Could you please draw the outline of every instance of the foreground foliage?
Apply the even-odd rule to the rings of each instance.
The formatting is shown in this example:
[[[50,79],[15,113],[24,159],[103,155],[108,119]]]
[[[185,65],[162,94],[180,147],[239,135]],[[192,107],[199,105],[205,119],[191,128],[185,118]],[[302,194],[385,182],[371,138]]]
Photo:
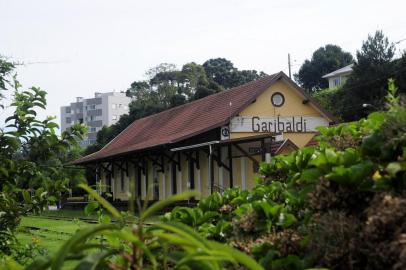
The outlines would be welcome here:
[[[24,91],[15,77],[10,77],[14,65],[0,59],[0,90],[7,90],[10,86],[14,91],[14,96],[12,106],[15,112],[5,120],[5,128],[0,129],[0,258],[13,252],[12,248],[16,245],[14,234],[21,217],[29,213],[36,213],[40,211],[50,203],[55,203],[60,193],[66,190],[70,178],[80,176],[79,172],[65,169],[62,165],[71,158],[72,148],[77,146],[77,142],[84,133],[84,126],[73,126],[70,132],[63,132],[61,136],[56,135],[57,124],[51,116],[41,121],[37,116],[38,110],[46,108],[46,92],[35,86]]]
[[[262,164],[260,168],[261,177],[257,186],[250,192],[235,188],[226,190],[223,194],[215,193],[200,202],[197,208],[178,207],[163,217],[165,221],[175,221],[190,225],[202,236],[234,246],[257,259],[265,269],[304,269],[310,267],[327,267],[333,269],[406,269],[406,207],[406,109],[395,95],[395,89],[392,81],[387,101],[391,106],[388,112],[378,112],[370,114],[368,118],[356,122],[329,128],[321,128],[319,138],[320,146],[316,148],[305,148],[297,151],[288,156],[275,156],[270,164]]]
[[[242,252],[214,241],[208,240],[198,234],[190,227],[181,223],[171,222],[145,225],[147,219],[170,204],[180,200],[188,199],[197,195],[195,192],[187,192],[173,196],[163,201],[157,202],[148,208],[144,207],[138,219],[128,213],[122,213],[117,210],[108,202],[87,186],[81,185],[96,200],[88,205],[85,210],[88,214],[96,210],[100,216],[108,217],[99,210],[104,209],[116,220],[111,222],[110,218],[100,218],[101,224],[80,230],[59,249],[54,256],[38,258],[25,269],[62,269],[68,261],[76,261],[75,269],[210,269],[222,269],[226,266],[233,268],[244,266],[248,269],[264,269],[254,260]],[[6,263],[9,268],[20,269],[22,268],[14,262],[9,260]]]
[[[234,188],[225,190],[222,194],[215,193],[200,201],[196,208],[178,207],[163,216],[162,222],[146,226],[146,219],[171,203],[197,196],[194,192],[179,194],[141,210],[138,220],[130,213],[119,212],[106,201],[86,186],[82,186],[96,201],[86,206],[86,212],[98,212],[100,225],[77,232],[54,256],[39,258],[26,269],[61,269],[67,261],[77,261],[77,269],[304,269],[319,267],[333,269],[406,269],[406,108],[400,98],[395,96],[394,82],[390,82],[386,101],[389,105],[388,112],[376,112],[359,121],[328,128],[320,128],[319,147],[300,149],[287,156],[275,156],[269,164],[265,163],[260,166],[260,176],[257,186],[251,191]],[[8,259],[8,268],[21,269],[19,265]],[[108,210],[114,221],[104,213],[102,209]]]

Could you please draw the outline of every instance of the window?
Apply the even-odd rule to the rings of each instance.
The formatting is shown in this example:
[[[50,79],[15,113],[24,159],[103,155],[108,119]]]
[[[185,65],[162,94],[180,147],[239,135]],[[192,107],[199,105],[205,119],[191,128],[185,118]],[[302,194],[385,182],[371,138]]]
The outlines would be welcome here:
[[[71,118],[69,117],[66,118],[66,123],[69,124],[71,123]]]
[[[285,100],[285,99],[282,93],[279,92],[275,92],[271,97],[271,101],[274,106],[276,107],[280,107],[284,104]]]
[[[94,116],[87,116],[87,121],[90,121],[88,122],[93,121],[94,121]]]
[[[65,110],[66,113],[69,114],[71,113],[71,108],[70,107],[66,107]]]
[[[112,120],[117,120],[117,115],[112,115]]]
[[[117,108],[117,104],[112,104],[112,109],[116,109]]]
[[[334,88],[335,87],[340,86],[341,85],[341,81],[339,76],[337,79],[336,77],[333,81]]]
[[[87,106],[86,107],[87,110],[92,110],[96,109],[96,105],[89,105]]]
[[[79,119],[78,118],[78,123],[83,124],[83,118]]]
[[[89,130],[89,132],[96,132],[96,127],[90,127]]]

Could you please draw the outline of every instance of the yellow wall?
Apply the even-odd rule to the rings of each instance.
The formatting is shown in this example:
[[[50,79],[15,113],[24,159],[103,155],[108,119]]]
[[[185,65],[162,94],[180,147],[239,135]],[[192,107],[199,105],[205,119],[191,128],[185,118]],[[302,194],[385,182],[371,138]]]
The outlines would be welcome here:
[[[239,114],[239,116],[253,116],[266,117],[287,116],[305,116],[324,117],[309,102],[305,104],[302,103],[303,99],[298,93],[298,91],[280,79],[256,99],[256,101],[250,105]],[[311,139],[316,134],[313,132],[309,132],[307,133],[284,133],[284,139],[289,139],[299,147],[304,147]],[[273,106],[271,102],[271,97],[275,92],[279,92],[283,94],[285,98],[284,104],[280,107]],[[258,135],[261,133],[247,132],[234,132],[229,135],[231,139]]]

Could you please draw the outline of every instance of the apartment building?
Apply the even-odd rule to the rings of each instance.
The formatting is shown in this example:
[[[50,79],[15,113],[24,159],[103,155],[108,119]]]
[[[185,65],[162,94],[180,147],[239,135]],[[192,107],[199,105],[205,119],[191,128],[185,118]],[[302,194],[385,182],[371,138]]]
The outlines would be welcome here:
[[[117,92],[112,92],[102,93],[96,92],[94,98],[89,98],[77,97],[75,102],[70,103],[70,105],[61,107],[61,132],[66,130],[76,123],[83,123],[88,126],[88,132],[87,137],[79,143],[84,147],[95,142],[97,137],[97,132],[104,126],[109,126],[116,123],[119,120],[120,116],[129,112],[129,105],[131,98],[127,97],[125,93]]]

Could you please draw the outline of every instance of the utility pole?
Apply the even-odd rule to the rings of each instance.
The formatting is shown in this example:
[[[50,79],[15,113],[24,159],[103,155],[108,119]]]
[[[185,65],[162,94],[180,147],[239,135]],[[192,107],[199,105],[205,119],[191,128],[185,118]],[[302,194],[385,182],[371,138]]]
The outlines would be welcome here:
[[[288,53],[288,64],[289,74],[289,78],[291,78],[291,66],[290,53]]]

